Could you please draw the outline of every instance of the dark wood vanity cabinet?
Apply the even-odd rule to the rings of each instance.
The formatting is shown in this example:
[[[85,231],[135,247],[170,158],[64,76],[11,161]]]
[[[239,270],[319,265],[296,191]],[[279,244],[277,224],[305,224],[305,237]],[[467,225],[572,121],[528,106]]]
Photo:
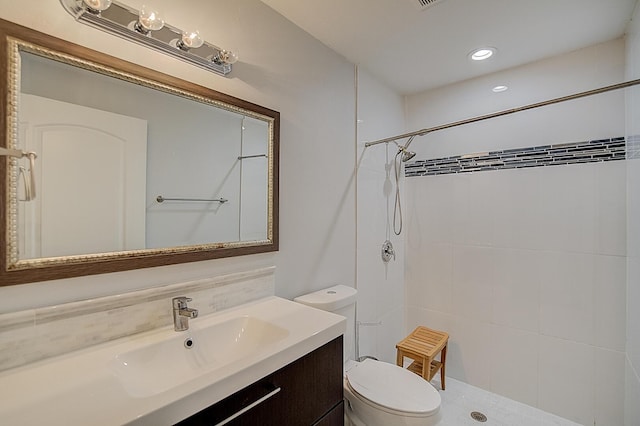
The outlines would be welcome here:
[[[341,336],[271,374],[211,406],[178,423],[179,426],[213,426],[232,417],[234,418],[226,424],[236,426],[312,426],[332,426],[343,425],[343,340]]]

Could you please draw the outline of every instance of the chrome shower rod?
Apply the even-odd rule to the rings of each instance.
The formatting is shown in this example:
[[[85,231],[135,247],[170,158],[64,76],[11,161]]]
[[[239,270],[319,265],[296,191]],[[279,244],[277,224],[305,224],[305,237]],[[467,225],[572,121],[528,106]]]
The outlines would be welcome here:
[[[432,132],[460,126],[515,113],[567,101],[629,87],[640,84],[640,79],[636,79],[629,81],[620,83],[574,94],[531,104],[471,118],[453,122],[437,126],[399,135],[365,143],[365,147],[367,147],[383,143],[393,142],[398,140],[415,136],[423,136]]]

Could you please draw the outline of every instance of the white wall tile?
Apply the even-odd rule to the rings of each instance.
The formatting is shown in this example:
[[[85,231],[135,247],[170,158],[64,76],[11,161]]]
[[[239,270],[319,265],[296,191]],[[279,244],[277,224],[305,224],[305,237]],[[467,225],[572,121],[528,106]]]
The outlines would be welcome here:
[[[596,182],[597,186],[596,193],[597,223],[597,241],[596,252],[602,254],[624,256],[627,250],[626,243],[627,234],[626,219],[626,196],[627,192],[626,177],[626,161],[610,161],[597,164],[596,169]]]
[[[539,387],[538,394],[539,408],[585,425],[592,425],[595,417],[595,350],[593,346],[572,342],[551,337],[540,336],[539,357]]]
[[[440,311],[450,313],[453,307],[453,293],[452,289],[453,277],[453,247],[449,244],[425,244],[420,251],[410,249],[406,255],[407,263],[405,270],[406,294],[408,304]]]
[[[534,407],[538,405],[538,382],[539,378],[538,363],[538,334],[505,327],[493,326],[491,340],[491,356],[490,360],[491,390],[496,393],[506,396]]]
[[[499,249],[496,253],[495,279],[493,289],[493,299],[492,322],[504,326],[537,332],[539,331],[540,304],[540,275],[541,253],[535,250]]]
[[[640,371],[640,257],[628,257],[628,268],[627,307],[627,343],[626,347],[627,355],[636,371]]]
[[[493,235],[494,244],[498,247],[530,249],[541,249],[545,247],[543,223],[541,212],[542,204],[542,191],[539,174],[543,172],[535,167],[530,169],[520,169],[502,170],[496,174],[500,177],[496,183],[501,191],[495,201],[493,212]]]
[[[543,335],[552,336],[584,343],[593,344],[595,339],[595,255],[560,252],[545,252],[541,257],[540,268],[541,274],[540,297],[540,331]]]
[[[490,324],[469,319],[456,317],[447,331],[450,335],[447,359],[447,370],[449,375],[472,385],[486,389],[490,389],[491,383],[491,361],[493,353]]]
[[[377,335],[377,345],[376,352],[377,356],[380,360],[394,364],[396,363],[396,350],[395,345],[406,336],[404,317],[404,306],[400,308],[390,311],[381,316],[381,325],[375,328]]]
[[[640,424],[640,404],[637,403],[640,401],[640,379],[638,375],[634,370],[629,360],[626,358],[625,367],[625,382],[624,417],[624,426],[634,426]]]
[[[470,179],[476,177],[469,174],[457,174],[452,176],[452,207],[450,211],[453,227],[453,243],[460,245],[468,244],[469,239],[466,233],[471,225],[470,218],[468,213],[470,200]]]
[[[625,389],[623,385],[625,378],[625,356],[624,352],[612,351],[604,349],[595,348],[595,425],[624,425],[624,411]]]
[[[617,351],[624,351],[626,340],[626,267],[627,261],[626,257],[616,256],[597,256],[595,260],[595,342],[596,346]]]
[[[453,301],[453,313],[459,316],[489,323],[492,316],[492,287],[495,280],[495,249],[483,247],[461,246],[456,245],[453,249]]]
[[[456,208],[453,202],[453,187],[457,177],[449,175],[443,176],[433,176],[428,179],[412,178],[407,178],[405,191],[406,197],[405,209],[407,221],[407,229],[412,231],[405,233],[409,250],[420,249],[420,243],[451,243],[454,223],[453,214]]]
[[[406,319],[405,323],[407,334],[414,330],[417,326],[425,326],[433,329],[445,331],[452,336],[457,334],[455,331],[459,320],[456,316],[449,314],[409,305],[406,310]]]
[[[595,253],[596,206],[594,189],[596,182],[594,165],[589,164],[544,167],[544,172],[540,172],[540,181],[543,189],[541,211],[542,226],[540,230],[546,242],[546,249],[555,250],[588,253]]]
[[[466,202],[466,208],[460,209],[460,213],[464,215],[464,219],[460,227],[455,230],[459,232],[457,241],[467,245],[482,246],[488,246],[493,245],[493,217],[495,209],[495,203],[501,196],[501,183],[503,179],[499,172],[492,171],[482,173],[478,173],[468,177],[467,181]],[[460,206],[456,205],[456,211]]]

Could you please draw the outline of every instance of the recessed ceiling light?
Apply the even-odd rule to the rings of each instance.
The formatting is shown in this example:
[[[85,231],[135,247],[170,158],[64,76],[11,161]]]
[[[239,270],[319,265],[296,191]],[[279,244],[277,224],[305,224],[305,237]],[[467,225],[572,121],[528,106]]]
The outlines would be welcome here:
[[[494,55],[495,52],[496,54],[496,49],[492,47],[484,47],[475,50],[469,54],[469,56],[472,60],[479,61],[485,60],[489,58]]]
[[[508,86],[502,85],[498,85],[493,88],[492,91],[496,93],[502,92],[508,90]]]

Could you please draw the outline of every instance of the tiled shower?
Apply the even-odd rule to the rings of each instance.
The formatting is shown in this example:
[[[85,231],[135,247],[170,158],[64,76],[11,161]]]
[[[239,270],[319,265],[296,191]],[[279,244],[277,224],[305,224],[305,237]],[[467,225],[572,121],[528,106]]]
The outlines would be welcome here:
[[[611,424],[622,424],[624,392],[620,385],[624,380],[626,262],[625,215],[625,161],[610,161],[599,163],[538,167],[408,178],[406,188],[410,234],[407,238],[406,276],[407,296],[407,327],[425,323],[451,333],[449,368],[450,375],[468,383],[585,424],[607,424],[604,419],[614,420]]]
[[[627,267],[629,231],[627,225],[627,132],[625,128],[625,92],[619,91],[430,134],[415,140],[410,148],[419,154],[406,167],[403,192],[404,232],[397,240],[404,242],[404,334],[421,324],[450,332],[448,375],[461,381],[585,425],[624,425],[636,418],[625,401],[637,388],[624,389],[635,372],[630,366],[628,346]],[[625,40],[619,39],[559,57],[405,98],[405,130],[420,129],[620,82],[625,79]],[[383,214],[394,202],[384,191],[385,175],[397,148],[389,146],[374,153],[364,151],[359,169],[358,211],[374,202],[381,210],[378,226],[386,225]],[[509,95],[492,94],[490,88],[499,83],[510,86]],[[367,127],[366,113],[374,108],[366,104],[360,108],[361,127]],[[378,336],[378,346],[394,347],[393,337]],[[369,286],[371,272],[358,275],[358,286]],[[369,261],[359,255],[359,271],[375,261],[372,253]],[[379,171],[378,180],[365,179],[376,166]],[[364,253],[363,243],[368,236],[358,236],[359,251]],[[398,126],[392,116],[386,124]],[[370,185],[380,185],[377,195]]]

